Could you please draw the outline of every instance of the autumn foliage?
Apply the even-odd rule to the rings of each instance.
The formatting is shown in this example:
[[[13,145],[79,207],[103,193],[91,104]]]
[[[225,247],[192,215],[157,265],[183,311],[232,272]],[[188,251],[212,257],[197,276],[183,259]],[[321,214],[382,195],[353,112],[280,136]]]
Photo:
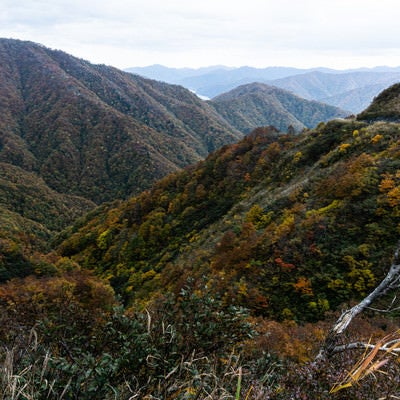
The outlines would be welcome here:
[[[225,398],[324,399],[336,381],[341,382],[359,353],[347,353],[321,365],[312,360],[338,310],[358,300],[371,291],[385,274],[399,233],[400,215],[400,129],[398,123],[349,119],[332,121],[298,135],[278,132],[274,127],[259,127],[236,144],[221,147],[199,162],[165,177],[135,197],[101,204],[60,232],[74,214],[52,214],[48,225],[43,225],[44,216],[38,213],[36,221],[28,216],[41,205],[25,204],[19,218],[8,208],[1,216],[4,227],[0,232],[0,326],[2,372],[10,371],[9,364],[13,360],[16,373],[3,375],[7,382],[48,398],[83,398],[159,398],[172,399]],[[393,313],[381,319],[372,308],[365,317],[359,319],[348,336],[356,339],[362,331],[364,340],[384,338],[393,327]],[[370,399],[398,394],[398,366],[394,360],[384,381],[375,386]],[[333,393],[335,399],[368,398],[367,390],[354,386],[347,394]],[[89,207],[73,197],[65,204],[59,199],[48,209],[53,211],[62,206]],[[14,188],[18,182],[31,189],[27,174],[15,175]],[[96,197],[101,185],[81,188]],[[89,82],[101,90],[95,72],[91,70]],[[57,52],[57,59],[65,66],[70,61]],[[49,163],[46,172],[51,175],[57,165]],[[113,93],[100,93],[104,100],[117,95]],[[103,127],[92,120],[84,127]],[[65,176],[60,176],[55,186],[65,184]],[[176,133],[175,127],[168,123],[169,134]],[[174,108],[188,118],[191,112]],[[121,125],[108,119],[118,132]],[[198,124],[208,124],[198,115]],[[127,172],[129,164],[119,165]],[[40,193],[54,195],[41,188]],[[1,198],[9,198],[5,189]],[[109,144],[103,136],[105,149]]]

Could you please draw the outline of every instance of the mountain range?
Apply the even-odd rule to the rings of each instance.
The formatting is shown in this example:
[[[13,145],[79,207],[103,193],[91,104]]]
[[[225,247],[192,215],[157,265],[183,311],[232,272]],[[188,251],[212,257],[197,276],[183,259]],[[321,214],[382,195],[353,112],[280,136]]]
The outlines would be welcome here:
[[[57,239],[60,254],[102,274],[110,273],[116,289],[123,296],[132,290],[130,281],[136,276],[142,284],[142,274],[154,269],[149,285],[169,271],[175,276],[175,267],[182,268],[183,259],[197,259],[199,253],[211,251],[210,260],[218,256],[218,243],[227,232],[226,221],[234,226],[232,240],[239,243],[249,221],[256,227],[277,227],[284,223],[287,208],[296,198],[299,189],[312,198],[306,205],[317,211],[329,205],[321,193],[331,190],[324,182],[334,183],[329,174],[343,180],[343,185],[369,178],[363,175],[378,170],[381,154],[388,158],[397,134],[395,123],[398,119],[398,85],[386,90],[357,119],[335,119],[346,114],[333,107],[302,99],[284,90],[264,84],[245,85],[205,102],[183,87],[150,80],[101,65],[97,65],[33,43],[13,40],[0,40],[0,108],[2,113],[0,145],[1,275],[3,280],[32,273],[48,273],[56,268],[43,254],[55,246],[51,239],[69,224],[79,221]],[[353,198],[345,192],[337,203],[332,193],[335,212],[347,213]],[[300,134],[293,134],[318,123],[318,127]],[[137,294],[134,289],[134,298],[142,296],[147,284]],[[361,168],[363,177],[358,176],[354,168]],[[135,263],[135,272],[130,270],[131,260]],[[379,177],[374,175],[371,182],[379,182]],[[260,298],[269,297],[256,291]],[[207,274],[202,265],[199,270]]]
[[[215,97],[210,103],[222,117],[237,129],[245,133],[248,133],[255,128],[260,126],[273,125],[281,131],[286,132],[289,126],[294,132],[299,132],[305,128],[314,128],[318,123],[337,118],[349,116],[349,113],[336,107],[315,101],[306,100],[287,91],[276,87],[260,83],[254,83],[240,86],[228,92]]]
[[[311,108],[304,108],[304,122],[298,112],[295,119],[274,96],[263,100],[267,113],[245,123],[247,117],[255,107],[254,102],[249,100],[248,108],[239,107],[236,114],[242,115],[238,123],[227,117],[228,110],[234,108],[234,102],[205,102],[183,87],[147,79],[103,65],[94,65],[60,51],[50,49],[36,43],[7,39],[0,39],[0,191],[0,237],[3,241],[3,277],[10,277],[6,266],[14,265],[23,274],[34,270],[39,258],[32,258],[32,251],[48,249],[51,236],[100,203],[128,198],[149,188],[157,179],[203,159],[211,152],[227,144],[235,142],[259,124],[275,124],[285,131],[291,124],[300,130],[311,123],[345,115],[342,111],[321,105],[312,110],[316,119],[310,122],[309,115]],[[304,101],[287,93],[292,107],[304,107]],[[279,107],[278,120],[269,110]]]
[[[158,65],[153,66],[128,68],[127,71],[151,78],[181,85],[192,90],[200,95],[212,98],[244,84],[257,82],[275,86],[288,90],[306,99],[320,101],[350,111],[355,114],[366,108],[377,94],[390,85],[400,81],[400,68],[378,67],[369,69],[365,68],[353,70],[337,70],[325,68],[301,69],[282,67],[257,68],[249,67],[232,68],[220,66],[196,69],[184,69],[170,68]]]
[[[204,158],[210,152],[225,144],[234,142],[255,126],[253,121],[237,127],[228,122],[220,100],[215,105],[201,100],[183,87],[146,79],[102,65],[94,65],[59,51],[55,51],[33,43],[2,39],[0,43],[0,108],[3,116],[1,130],[0,160],[38,175],[54,190],[68,194],[82,196],[97,203],[138,193],[162,176]],[[301,112],[296,114],[298,128],[339,116],[344,116],[342,111],[331,108],[325,115],[326,106],[322,105],[314,110],[315,116],[312,123],[308,114],[302,122]],[[288,111],[286,122],[278,124],[280,128],[287,128],[293,120]],[[276,120],[265,118],[259,124],[274,124]],[[292,96],[293,105],[305,102]],[[280,109],[280,119],[287,111]]]
[[[103,65],[98,65],[28,42],[0,39],[0,342],[0,372],[2,379],[0,397],[97,399],[160,398],[270,398],[373,399],[398,395],[398,356],[377,350],[398,344],[396,315],[381,315],[373,309],[353,321],[345,336],[360,351],[338,343],[343,352],[321,360],[316,355],[340,311],[375,289],[390,267],[396,269],[400,213],[400,83],[384,89],[362,113],[344,118],[337,108],[301,98],[285,90],[262,83],[244,84],[205,102],[181,86],[150,80]],[[398,309],[395,295],[378,303],[379,310]],[[365,385],[358,384],[354,371],[363,373]],[[375,377],[376,367],[386,373]],[[364,350],[376,345],[369,355]]]
[[[149,187],[157,179],[203,158],[212,150],[237,140],[243,135],[217,115],[214,109],[184,88],[136,77],[110,67],[93,65],[85,61],[31,42],[0,39],[0,201],[0,275],[2,280],[39,271],[46,264],[40,255],[49,249],[51,237],[98,204],[132,196]]]
[[[2,120],[2,130],[0,160],[38,174],[53,190],[85,197],[97,203],[138,193],[156,179],[204,157],[211,151],[227,143],[237,140],[242,135],[215,113],[214,109],[182,87],[174,86],[133,76],[111,67],[96,66],[58,51],[53,51],[37,44],[4,39],[0,43],[0,88]]]

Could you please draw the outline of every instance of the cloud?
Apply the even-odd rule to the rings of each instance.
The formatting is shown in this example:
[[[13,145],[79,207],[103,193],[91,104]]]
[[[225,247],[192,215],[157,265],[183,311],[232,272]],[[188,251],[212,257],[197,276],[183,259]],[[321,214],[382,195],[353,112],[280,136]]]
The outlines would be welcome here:
[[[369,65],[378,62],[388,64],[400,63],[400,51],[398,46],[400,9],[396,0],[354,0],[350,1],[340,0],[331,1],[323,0],[248,0],[244,1],[206,0],[199,2],[184,0],[84,0],[2,0],[0,6],[0,36],[37,41],[47,46],[61,49],[94,62],[99,62],[124,67],[157,63],[181,66],[220,64],[241,65],[278,65],[309,66],[328,62],[332,64],[363,62]]]

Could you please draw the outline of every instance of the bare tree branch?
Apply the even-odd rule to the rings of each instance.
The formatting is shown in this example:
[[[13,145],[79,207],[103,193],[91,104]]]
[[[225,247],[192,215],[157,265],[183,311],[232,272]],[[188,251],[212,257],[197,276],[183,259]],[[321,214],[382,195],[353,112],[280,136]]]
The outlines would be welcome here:
[[[395,250],[392,264],[386,276],[376,288],[359,303],[350,309],[343,312],[329,333],[315,360],[324,359],[337,352],[336,349],[339,338],[344,333],[348,326],[355,317],[371,305],[377,298],[381,297],[394,288],[399,286],[398,282],[400,278],[400,241]]]
[[[395,295],[392,300],[390,304],[387,308],[383,309],[371,307],[368,307],[368,309],[379,313],[388,313],[400,310],[400,305],[397,305],[396,302],[398,302],[397,296]]]
[[[334,354],[349,350],[360,349],[375,349],[376,345],[368,343],[358,342],[352,342],[354,343],[344,344],[346,345],[335,346],[331,354]],[[379,346],[378,350],[380,351],[389,352],[390,350],[390,353],[400,354],[400,348],[390,349],[395,343],[400,343],[400,339],[396,339],[387,343],[383,346]]]

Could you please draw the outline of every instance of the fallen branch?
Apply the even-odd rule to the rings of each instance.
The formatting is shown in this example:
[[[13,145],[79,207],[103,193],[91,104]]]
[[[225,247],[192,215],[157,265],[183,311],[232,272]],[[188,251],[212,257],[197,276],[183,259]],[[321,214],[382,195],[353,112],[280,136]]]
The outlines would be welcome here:
[[[316,361],[325,359],[338,352],[336,348],[342,348],[342,346],[336,346],[341,336],[355,317],[367,308],[370,308],[371,304],[378,298],[383,296],[393,289],[399,287],[400,271],[400,241],[394,253],[393,261],[388,273],[378,286],[367,296],[359,303],[350,309],[343,312],[329,333],[316,358]]]
[[[377,348],[375,344],[366,343],[362,342],[354,342],[352,343],[347,343],[349,344],[335,346],[335,347],[332,352],[332,355],[338,353],[349,350],[362,349],[371,349]],[[377,349],[380,351],[389,352],[396,354],[400,354],[400,348],[391,349],[392,346],[397,343],[400,343],[400,339],[397,339],[387,343],[383,346],[381,346]]]

